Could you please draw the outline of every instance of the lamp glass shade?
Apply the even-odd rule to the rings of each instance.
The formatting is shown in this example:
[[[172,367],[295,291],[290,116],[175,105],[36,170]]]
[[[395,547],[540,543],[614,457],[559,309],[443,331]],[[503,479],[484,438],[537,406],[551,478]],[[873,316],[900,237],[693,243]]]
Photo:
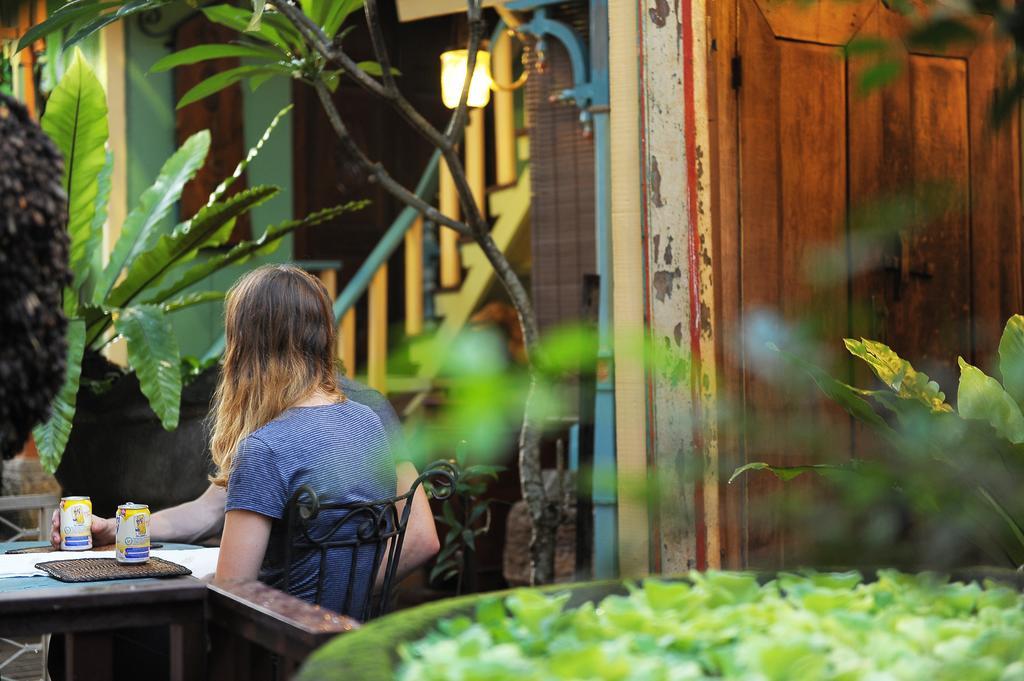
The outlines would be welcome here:
[[[462,49],[441,53],[441,78],[442,100],[447,108],[454,109],[458,106],[466,76],[468,61],[468,50]],[[491,86],[490,69],[490,53],[482,50],[477,52],[477,56],[468,96],[468,106],[478,108],[484,107],[489,103]]]

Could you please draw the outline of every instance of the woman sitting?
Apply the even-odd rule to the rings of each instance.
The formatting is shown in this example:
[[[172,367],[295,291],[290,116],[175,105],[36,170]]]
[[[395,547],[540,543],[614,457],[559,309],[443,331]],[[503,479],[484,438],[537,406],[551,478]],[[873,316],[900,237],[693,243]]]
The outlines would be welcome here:
[[[372,409],[347,399],[338,386],[334,359],[335,327],[330,297],[321,282],[298,268],[283,265],[262,267],[242,277],[227,295],[225,318],[226,346],[222,374],[215,395],[211,449],[218,470],[212,484],[226,487],[225,520],[215,581],[219,583],[258,580],[283,589],[287,506],[296,490],[305,484],[331,503],[367,502],[390,498],[396,495],[396,468],[383,425]],[[318,553],[294,555],[287,591],[311,603],[315,600],[320,567]],[[346,601],[350,556],[338,556],[325,576],[321,604],[338,611]],[[355,563],[357,589],[372,589],[373,552],[360,553]],[[329,533],[337,515],[324,512],[313,521],[312,532]],[[351,603],[361,603],[364,594],[354,594]]]

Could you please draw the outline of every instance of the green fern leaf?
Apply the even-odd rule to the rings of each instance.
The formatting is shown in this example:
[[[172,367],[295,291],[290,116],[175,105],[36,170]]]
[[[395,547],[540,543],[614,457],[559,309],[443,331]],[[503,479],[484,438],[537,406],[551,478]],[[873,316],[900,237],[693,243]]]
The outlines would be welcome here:
[[[74,319],[69,322],[66,339],[68,347],[64,383],[52,402],[50,418],[44,423],[40,424],[33,429],[34,440],[40,456],[40,461],[44,469],[51,474],[57,469],[66,446],[72,427],[81,372],[81,364],[84,351],[86,330],[84,320]]]
[[[139,305],[120,310],[115,316],[115,328],[126,340],[129,363],[136,373],[143,393],[165,429],[172,430],[178,426],[182,385],[180,369],[180,353],[172,327],[160,306],[152,305]]]

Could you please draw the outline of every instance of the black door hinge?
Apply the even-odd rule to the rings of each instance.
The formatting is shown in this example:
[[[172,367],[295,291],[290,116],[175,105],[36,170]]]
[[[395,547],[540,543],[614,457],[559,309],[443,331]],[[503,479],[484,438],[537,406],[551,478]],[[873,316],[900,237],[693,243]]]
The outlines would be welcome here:
[[[742,61],[739,55],[732,56],[731,65],[731,84],[733,89],[739,89],[742,83]]]

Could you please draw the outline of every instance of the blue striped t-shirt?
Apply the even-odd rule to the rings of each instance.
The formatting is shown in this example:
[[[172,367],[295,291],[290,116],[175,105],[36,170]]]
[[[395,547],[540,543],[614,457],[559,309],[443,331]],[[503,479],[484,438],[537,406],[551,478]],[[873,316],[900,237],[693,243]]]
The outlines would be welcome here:
[[[371,408],[349,399],[337,404],[293,408],[245,438],[240,445],[228,483],[225,510],[249,510],[273,519],[271,534],[259,579],[276,588],[283,588],[284,546],[286,538],[286,506],[297,488],[308,484],[324,502],[345,503],[373,501],[394,497],[396,493],[396,469],[387,434],[379,418]],[[341,612],[345,601],[352,553],[338,549],[331,552],[321,605]],[[297,554],[293,552],[293,565],[288,592],[304,600],[314,602],[319,569],[319,553]],[[372,551],[356,560],[357,584],[367,588],[372,584]],[[322,513],[313,520],[311,535],[317,537],[329,531],[339,513],[335,511]],[[362,604],[363,588],[350,599],[353,604]]]

